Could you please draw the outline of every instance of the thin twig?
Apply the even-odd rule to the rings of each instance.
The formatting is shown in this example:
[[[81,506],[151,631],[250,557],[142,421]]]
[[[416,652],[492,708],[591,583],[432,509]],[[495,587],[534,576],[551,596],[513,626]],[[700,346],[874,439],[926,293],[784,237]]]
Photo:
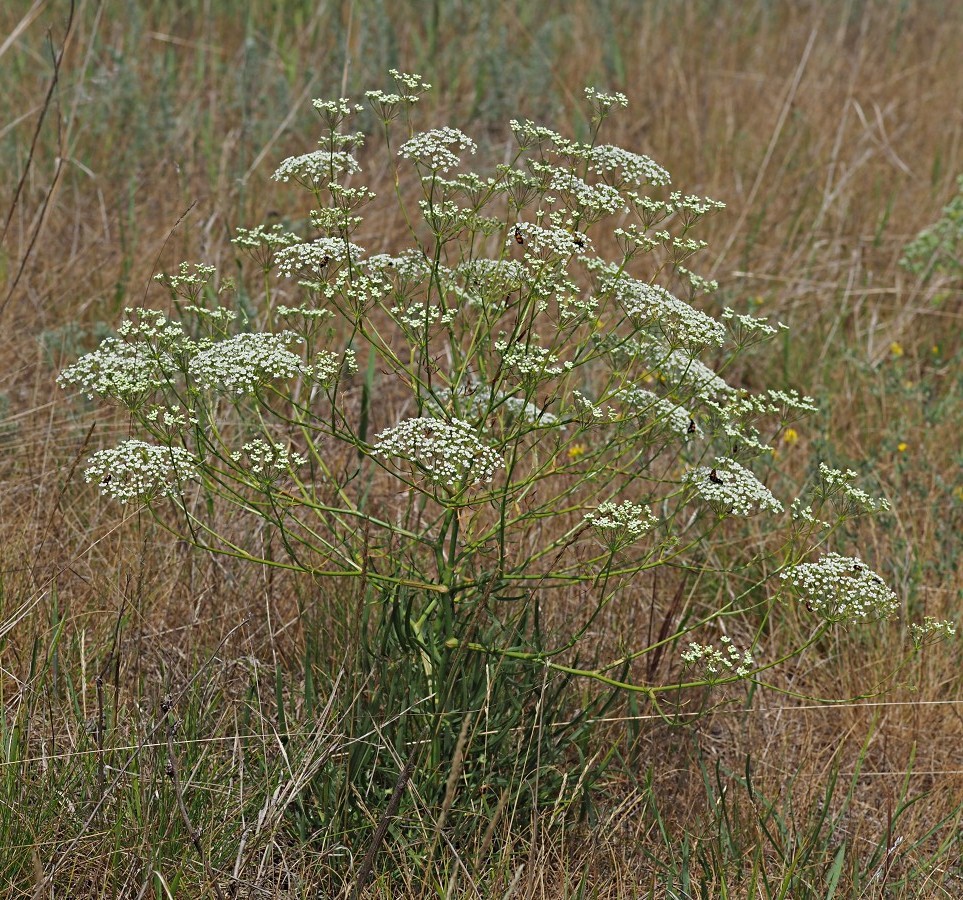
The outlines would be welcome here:
[[[0,237],[0,245],[5,239],[7,234],[34,159],[36,148],[44,120],[53,103],[54,94],[58,85],[61,65],[72,34],[75,8],[75,0],[71,0],[65,35],[58,54],[53,58],[53,76],[41,109],[24,168],[14,193]],[[43,202],[40,215],[29,243],[7,293],[0,305],[0,315],[4,311],[18,285],[34,247],[46,220],[46,213],[63,171],[64,158],[61,145],[52,181]]]
[[[184,799],[177,768],[173,737],[177,727],[177,722],[172,712],[173,708],[173,701],[167,696],[162,703],[161,708],[167,723],[167,748],[168,752],[166,772],[171,781],[180,813],[188,833],[201,861],[208,879],[218,900],[226,900],[218,885],[207,855],[201,842],[200,833],[192,824]]]
[[[372,837],[370,845],[361,864],[358,876],[355,883],[353,894],[354,900],[359,900],[362,891],[371,877],[376,857],[391,821],[396,813],[405,790],[416,765],[422,749],[422,743],[417,743],[412,750],[398,778],[394,789],[384,814],[380,820]]]

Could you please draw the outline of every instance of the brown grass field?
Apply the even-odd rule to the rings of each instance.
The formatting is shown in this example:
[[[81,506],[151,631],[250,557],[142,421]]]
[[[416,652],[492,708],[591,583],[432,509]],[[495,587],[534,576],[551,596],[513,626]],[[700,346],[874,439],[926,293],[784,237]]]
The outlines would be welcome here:
[[[893,675],[909,617],[959,618],[963,592],[963,277],[942,267],[925,279],[898,265],[906,245],[941,216],[963,170],[963,4],[946,0],[744,0],[588,0],[496,2],[136,0],[126,3],[9,0],[0,5],[0,503],[0,898],[252,897],[743,898],[955,898],[963,896],[963,658],[958,640],[935,645]],[[388,797],[349,797],[367,826],[364,841],[324,832],[304,809],[304,786],[352,746],[344,724],[353,676],[337,677],[353,635],[350,585],[309,584],[192,551],[130,507],[112,506],[80,477],[85,457],[128,433],[123,416],[64,395],[54,377],[118,324],[124,307],[165,301],[151,276],[190,259],[236,274],[232,229],[305,214],[304,202],[269,177],[282,157],[311,150],[317,137],[309,101],[383,86],[390,66],[421,73],[435,88],[418,111],[427,126],[458,125],[498,159],[508,139],[507,119],[527,117],[576,136],[586,127],[579,106],[585,84],[625,91],[631,107],[606,124],[606,140],[648,154],[671,170],[676,187],[726,201],[697,235],[710,243],[696,269],[721,281],[721,301],[787,323],[788,338],[764,346],[738,374],[745,387],[792,386],[817,398],[823,412],[797,425],[799,442],[778,448],[784,484],[802,484],[814,458],[857,470],[893,510],[854,529],[857,545],[902,598],[901,621],[845,632],[777,675],[777,689],[713,693],[708,709],[669,725],[626,698],[609,707],[592,740],[613,757],[583,808],[500,809],[489,830],[433,848],[437,812],[410,791],[366,872],[365,857]],[[656,587],[643,586],[622,602],[599,646],[666,613]],[[364,160],[374,191],[391,193],[383,158],[373,149]],[[386,246],[403,233],[401,221],[386,214],[377,237]],[[771,640],[793,642],[798,624],[789,611]],[[700,584],[706,606],[725,584]],[[166,728],[165,695],[181,724]],[[172,745],[180,787],[166,774]],[[833,705],[793,697],[858,698]],[[308,700],[307,670],[322,699]]]

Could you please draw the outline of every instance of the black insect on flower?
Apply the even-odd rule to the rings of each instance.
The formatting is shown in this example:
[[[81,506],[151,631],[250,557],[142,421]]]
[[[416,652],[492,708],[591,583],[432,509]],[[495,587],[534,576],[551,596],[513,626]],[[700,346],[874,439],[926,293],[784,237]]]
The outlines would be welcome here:
[[[719,477],[715,468],[710,471],[708,478],[709,481],[714,484],[723,484],[723,479]]]
[[[112,474],[108,472],[103,479],[101,483],[102,486],[106,486],[111,482],[112,478]]]
[[[581,235],[576,233],[573,238],[575,244],[578,249],[581,250],[585,248],[585,244],[584,240]]]
[[[514,227],[514,237],[516,242],[520,245],[525,245],[525,240],[522,231],[519,225],[517,223]]]
[[[687,434],[692,434],[696,432],[696,425],[693,419],[690,419],[688,425],[687,430]]]

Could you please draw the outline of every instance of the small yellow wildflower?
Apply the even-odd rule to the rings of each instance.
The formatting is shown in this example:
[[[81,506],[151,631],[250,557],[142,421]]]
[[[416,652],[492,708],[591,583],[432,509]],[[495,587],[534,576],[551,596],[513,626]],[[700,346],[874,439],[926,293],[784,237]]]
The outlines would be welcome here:
[[[905,453],[908,448],[908,444],[901,441],[897,446],[897,451],[900,453]]]
[[[934,344],[931,348],[931,352],[934,356],[938,356],[941,351],[939,344]]]
[[[890,345],[889,349],[892,356],[896,358],[902,357],[904,354],[904,350],[902,346],[899,342],[894,341]]]
[[[579,443],[572,446],[567,450],[567,455],[570,460],[574,461],[581,457],[585,453],[587,448],[584,444]]]
[[[963,485],[959,485],[953,488],[952,494],[955,499],[960,502],[963,502]]]
[[[799,439],[799,435],[797,431],[790,427],[785,430],[782,436],[782,441],[788,446],[793,446],[797,444]]]

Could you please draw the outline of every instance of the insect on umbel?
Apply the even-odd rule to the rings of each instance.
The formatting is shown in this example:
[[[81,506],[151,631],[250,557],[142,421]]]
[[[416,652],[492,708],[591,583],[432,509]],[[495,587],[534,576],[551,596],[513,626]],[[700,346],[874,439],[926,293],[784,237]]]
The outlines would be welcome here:
[[[520,227],[517,223],[514,227],[514,235],[515,241],[520,245],[525,245],[525,240]]]
[[[710,471],[708,478],[711,483],[718,484],[724,484],[723,480],[719,477],[715,468]]]

